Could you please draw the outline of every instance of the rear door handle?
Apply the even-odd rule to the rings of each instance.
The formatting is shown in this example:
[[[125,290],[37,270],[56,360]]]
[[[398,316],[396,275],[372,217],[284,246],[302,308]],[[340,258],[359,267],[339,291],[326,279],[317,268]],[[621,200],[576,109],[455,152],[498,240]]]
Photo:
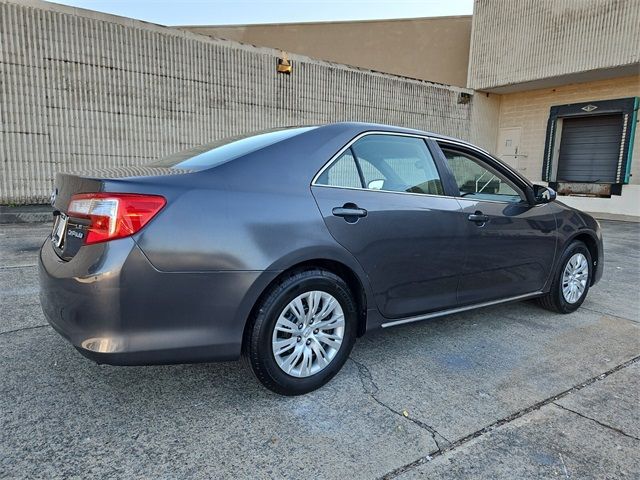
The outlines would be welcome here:
[[[335,207],[332,209],[332,213],[334,216],[345,217],[343,218],[350,217],[365,217],[367,214],[367,210],[361,208],[355,207]]]
[[[468,220],[480,225],[480,224],[484,224],[488,222],[489,221],[489,217],[481,212],[479,211],[474,212],[476,213],[468,215]]]

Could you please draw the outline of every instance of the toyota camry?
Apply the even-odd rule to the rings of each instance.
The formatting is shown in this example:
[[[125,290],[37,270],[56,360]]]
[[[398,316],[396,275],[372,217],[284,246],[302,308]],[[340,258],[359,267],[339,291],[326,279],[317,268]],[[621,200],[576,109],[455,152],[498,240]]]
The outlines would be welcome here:
[[[243,357],[262,384],[285,396],[306,393],[328,382],[345,363],[357,337],[371,331],[501,303],[536,298],[542,307],[565,315],[578,309],[603,272],[603,247],[599,224],[590,216],[560,203],[550,187],[535,185],[484,150],[460,140],[421,131],[375,124],[340,123],[279,129],[212,142],[141,167],[57,175],[51,201],[55,209],[53,231],[40,250],[39,263],[42,308],[51,325],[87,357],[101,364],[136,365],[234,360]]]

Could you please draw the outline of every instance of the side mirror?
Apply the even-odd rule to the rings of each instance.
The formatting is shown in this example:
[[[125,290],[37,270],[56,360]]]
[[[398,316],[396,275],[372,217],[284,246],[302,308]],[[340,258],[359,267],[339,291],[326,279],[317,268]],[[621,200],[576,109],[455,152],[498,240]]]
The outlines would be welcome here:
[[[385,179],[375,179],[370,181],[369,180],[367,187],[369,189],[377,190],[381,190],[383,188]]]
[[[534,185],[533,188],[534,197],[536,202],[541,204],[546,203],[552,202],[556,199],[557,195],[556,191],[549,187],[544,186],[540,185]]]

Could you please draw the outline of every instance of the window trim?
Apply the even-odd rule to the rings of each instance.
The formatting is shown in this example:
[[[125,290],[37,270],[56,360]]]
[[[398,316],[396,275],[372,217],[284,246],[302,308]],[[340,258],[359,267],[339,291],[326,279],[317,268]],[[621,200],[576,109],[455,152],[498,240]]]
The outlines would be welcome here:
[[[446,165],[441,165],[442,162],[438,155],[442,155],[441,151],[435,152],[431,143],[434,139],[427,135],[416,134],[400,132],[382,131],[366,131],[359,134],[353,138],[335,154],[329,160],[316,174],[313,178],[310,185],[312,187],[319,187],[366,191],[384,193],[389,193],[445,198],[457,198],[450,194],[446,179],[451,173]],[[347,187],[319,184],[317,182],[321,175],[335,163],[341,157],[343,153],[350,149],[359,172],[361,168],[355,154],[352,149],[353,144],[362,138],[369,135],[384,135],[417,138],[423,140],[427,149],[431,156],[437,171],[444,191],[443,195],[409,192],[400,192],[372,189],[368,188],[364,183],[364,178],[361,177],[362,188]]]
[[[372,189],[364,188],[346,187],[327,185],[320,184],[310,185],[313,187],[318,187],[336,189],[356,191],[365,192],[374,192],[384,194],[409,195],[424,197],[446,198],[449,199],[458,199],[461,197],[457,197],[450,195],[441,195],[421,193],[407,192],[402,192],[386,190]]]
[[[366,189],[368,189],[366,185],[364,174],[360,162],[356,156],[354,151],[351,145],[350,145],[348,149],[349,150],[352,157],[356,166],[360,180],[361,186],[361,188]]]

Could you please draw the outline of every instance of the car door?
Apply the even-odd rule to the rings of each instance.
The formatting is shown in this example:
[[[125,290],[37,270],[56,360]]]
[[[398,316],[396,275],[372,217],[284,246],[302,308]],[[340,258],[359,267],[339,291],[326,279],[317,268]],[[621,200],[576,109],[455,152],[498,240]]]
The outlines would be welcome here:
[[[315,178],[311,189],[328,228],[335,239],[354,255],[368,275],[378,309],[386,318],[400,318],[441,309],[455,305],[458,279],[465,262],[463,243],[467,225],[461,218],[460,205],[456,199],[445,194],[445,185],[440,176],[440,170],[446,170],[445,164],[436,162],[423,137],[385,133],[371,133],[363,136],[344,149]]]
[[[527,185],[515,174],[495,160],[479,151],[448,141],[438,141],[449,168],[457,183],[461,214],[466,220],[467,231],[464,247],[467,253],[465,265],[458,287],[458,300],[460,304],[470,304],[519,296],[541,291],[549,276],[554,261],[557,239],[555,217],[548,204],[532,205],[526,193]]]

